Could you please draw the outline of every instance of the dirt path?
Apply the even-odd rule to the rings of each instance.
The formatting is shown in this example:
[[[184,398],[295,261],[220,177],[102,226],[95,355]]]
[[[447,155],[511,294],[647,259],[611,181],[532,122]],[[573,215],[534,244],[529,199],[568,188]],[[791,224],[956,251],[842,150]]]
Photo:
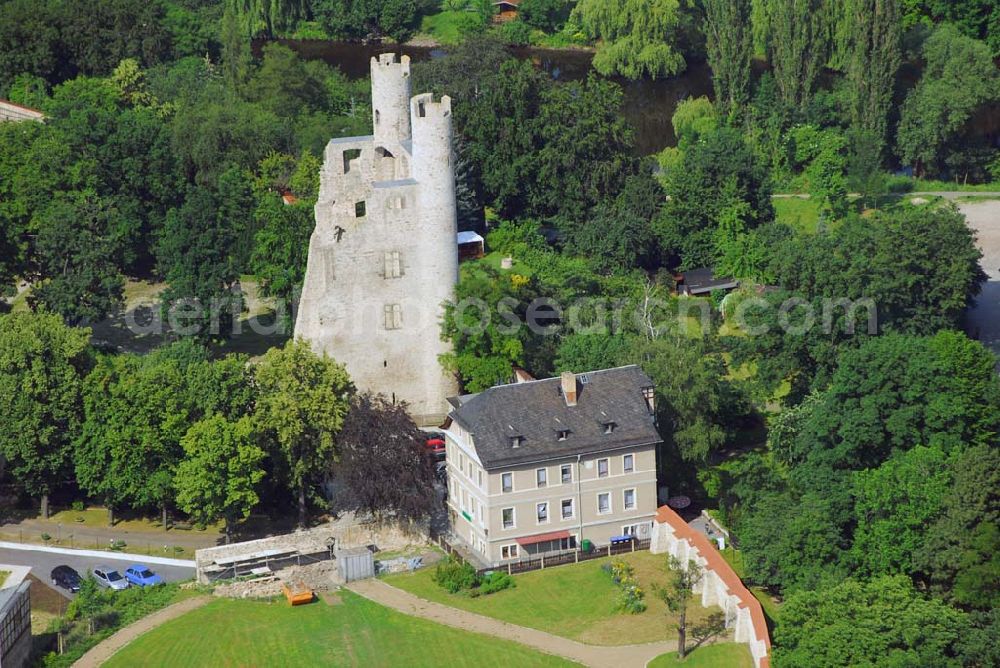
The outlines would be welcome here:
[[[665,641],[639,645],[605,646],[588,645],[537,630],[513,624],[428,601],[375,579],[368,579],[350,583],[347,588],[368,599],[406,614],[419,617],[470,632],[484,634],[516,642],[550,654],[557,655],[590,666],[604,668],[609,666],[640,667],[661,654],[676,651],[676,641]]]
[[[124,540],[130,549],[157,548],[163,545],[186,547],[191,550],[217,546],[223,538],[217,533],[207,531],[203,532],[174,529],[167,531],[160,529],[147,531],[133,528],[111,527],[100,527],[81,524],[63,524],[58,529],[54,522],[37,519],[26,519],[19,522],[11,522],[0,526],[0,533],[6,540],[42,544],[56,544],[61,547],[73,547],[81,549],[107,549],[110,540]],[[49,534],[53,539],[60,534],[63,540],[57,543],[47,543],[39,537],[44,533]],[[72,545],[66,536],[72,535]],[[169,554],[160,556],[174,556]]]
[[[74,668],[97,668],[109,659],[114,653],[146,632],[168,621],[183,615],[204,605],[213,600],[211,596],[199,596],[175,603],[135,622],[117,632],[91,649],[73,664]]]

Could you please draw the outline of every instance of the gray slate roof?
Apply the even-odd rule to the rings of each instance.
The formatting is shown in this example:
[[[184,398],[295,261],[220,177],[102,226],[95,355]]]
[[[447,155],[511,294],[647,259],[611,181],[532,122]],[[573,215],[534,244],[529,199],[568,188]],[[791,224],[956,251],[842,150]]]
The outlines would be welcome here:
[[[586,455],[632,446],[657,443],[662,441],[643,395],[643,389],[654,385],[638,365],[577,374],[577,405],[567,406],[560,390],[560,377],[492,387],[482,392],[449,399],[454,408],[449,416],[471,433],[478,457],[487,469],[579,455]],[[510,440],[513,435],[523,437],[519,447],[513,448]],[[558,430],[568,429],[570,433],[565,440],[558,440]],[[610,434],[605,433],[605,422],[613,422],[617,425]]]

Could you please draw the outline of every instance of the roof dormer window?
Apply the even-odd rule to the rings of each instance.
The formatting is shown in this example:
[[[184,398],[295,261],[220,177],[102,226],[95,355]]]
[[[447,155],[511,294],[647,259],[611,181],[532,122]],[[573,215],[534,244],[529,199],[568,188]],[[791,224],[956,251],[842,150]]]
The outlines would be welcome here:
[[[519,435],[509,436],[510,447],[515,449],[520,447],[524,440],[524,437]]]
[[[612,434],[618,425],[612,421],[607,421],[602,423],[604,434]]]
[[[557,432],[557,439],[560,441],[565,441],[568,437],[571,431],[567,429],[558,429]]]

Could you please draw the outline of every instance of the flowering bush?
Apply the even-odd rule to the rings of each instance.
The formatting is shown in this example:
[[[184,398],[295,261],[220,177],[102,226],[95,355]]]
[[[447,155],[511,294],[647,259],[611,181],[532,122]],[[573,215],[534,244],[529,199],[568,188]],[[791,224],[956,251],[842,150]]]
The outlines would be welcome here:
[[[634,575],[634,569],[632,565],[622,559],[617,559],[601,567],[611,576],[614,582],[619,586],[620,590],[616,603],[616,609],[633,614],[637,614],[645,611],[647,607],[644,601],[644,592]]]

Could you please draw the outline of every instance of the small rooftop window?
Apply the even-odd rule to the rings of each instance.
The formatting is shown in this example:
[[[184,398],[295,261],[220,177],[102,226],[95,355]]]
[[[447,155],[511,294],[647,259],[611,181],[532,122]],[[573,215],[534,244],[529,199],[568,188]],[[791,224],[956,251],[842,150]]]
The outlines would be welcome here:
[[[615,422],[611,421],[607,421],[602,423],[603,429],[605,434],[609,434],[613,433],[617,426]]]
[[[571,431],[567,429],[558,429],[557,432],[557,436],[559,441],[565,441],[568,437]]]
[[[524,442],[524,437],[519,435],[509,437],[510,446],[513,448],[518,448]]]

